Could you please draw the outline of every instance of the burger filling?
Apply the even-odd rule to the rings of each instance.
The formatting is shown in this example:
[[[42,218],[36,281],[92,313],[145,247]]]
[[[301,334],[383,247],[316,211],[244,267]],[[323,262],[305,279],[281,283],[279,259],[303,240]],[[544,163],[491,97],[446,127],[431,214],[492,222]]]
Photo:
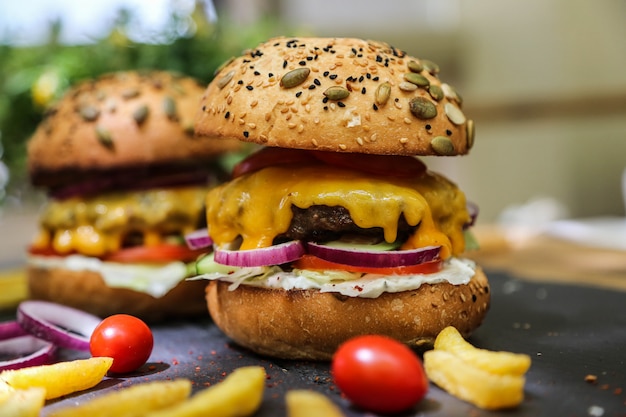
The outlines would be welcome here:
[[[157,189],[138,192],[115,192],[89,198],[74,197],[63,200],[52,200],[46,206],[40,218],[40,231],[32,246],[34,250],[50,249],[59,254],[79,253],[90,256],[105,258],[121,249],[136,246],[155,246],[168,242],[182,243],[182,236],[200,226],[204,205],[204,199],[208,190],[204,187],[187,187],[185,188]]]
[[[422,283],[447,281],[456,284],[468,283],[474,273],[473,262],[457,259],[465,250],[464,228],[470,221],[464,194],[449,180],[433,172],[425,171],[418,175],[385,175],[328,163],[312,157],[305,161],[264,166],[259,169],[244,173],[228,183],[211,190],[207,198],[207,220],[212,238],[217,246],[248,252],[294,240],[327,245],[339,240],[354,239],[367,242],[373,248],[386,243],[386,249],[410,250],[431,247],[439,248],[437,268],[424,269],[413,273],[396,273],[393,268],[360,271],[353,268],[312,267],[307,255],[293,263],[260,267],[235,267],[217,264],[209,258],[198,263],[203,278],[226,280],[236,285],[243,284],[285,288],[317,288],[323,291],[334,291],[353,296],[376,296],[385,291],[402,291],[419,287]]]
[[[188,275],[189,265],[203,251],[195,251],[185,247],[184,234],[204,225],[204,202],[208,188],[196,186],[154,189],[148,190],[111,192],[87,198],[73,197],[62,200],[50,200],[41,213],[39,233],[30,247],[29,265],[45,268],[60,268],[74,270],[90,270],[100,273],[109,286],[126,287],[160,296],[167,292]]]
[[[446,261],[444,268],[432,273],[394,275],[373,273],[351,272],[338,269],[316,270],[295,268],[287,265],[278,265],[267,267],[235,267],[223,265],[214,262],[214,255],[210,254],[198,262],[197,269],[202,274],[190,279],[199,279],[218,280],[231,283],[229,289],[234,290],[240,285],[247,285],[265,288],[288,290],[306,290],[313,289],[321,292],[336,293],[350,297],[375,298],[386,292],[392,293],[413,290],[424,284],[435,284],[445,282],[455,285],[463,285],[469,283],[475,272],[475,263],[471,260],[459,258],[451,258]]]
[[[441,246],[443,259],[462,253],[465,247],[463,228],[470,220],[464,195],[455,185],[443,177],[428,171],[418,177],[389,177],[362,172],[311,161],[309,164],[272,166],[237,178],[210,191],[207,200],[207,218],[213,240],[219,245],[241,239],[240,250],[272,246],[278,240],[301,234],[314,236],[317,230],[327,238],[329,233],[337,235],[348,232],[379,233],[386,242],[395,242],[413,228],[401,247],[407,249],[429,246]]]

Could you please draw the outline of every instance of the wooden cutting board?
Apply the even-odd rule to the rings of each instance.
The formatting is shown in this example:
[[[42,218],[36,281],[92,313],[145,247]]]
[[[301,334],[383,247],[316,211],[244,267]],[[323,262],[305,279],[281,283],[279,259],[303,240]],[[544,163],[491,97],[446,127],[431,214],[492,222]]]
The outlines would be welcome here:
[[[481,226],[475,228],[474,232],[481,248],[467,255],[486,268],[510,273],[522,278],[540,281],[595,286],[626,291],[626,252],[622,250],[614,250],[582,245],[542,234],[532,234],[526,235],[522,233],[512,234],[496,226]]]

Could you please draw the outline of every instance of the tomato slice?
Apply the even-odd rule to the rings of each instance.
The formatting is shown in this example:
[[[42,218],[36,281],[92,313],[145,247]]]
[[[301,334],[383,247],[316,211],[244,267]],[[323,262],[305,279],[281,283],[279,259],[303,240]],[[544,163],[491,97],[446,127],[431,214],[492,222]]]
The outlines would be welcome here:
[[[254,153],[235,165],[232,172],[232,178],[236,178],[245,174],[257,171],[267,167],[291,163],[299,163],[308,162],[314,159],[310,152],[305,150],[284,148],[266,147]]]
[[[40,247],[30,246],[28,249],[28,253],[33,255],[46,256],[64,256],[68,254],[61,254],[57,252],[51,247]]]
[[[173,261],[190,261],[195,260],[198,256],[207,252],[207,249],[201,249],[193,250],[184,245],[166,244],[160,244],[152,246],[140,246],[125,248],[105,256],[103,260],[107,261],[124,263],[153,262],[157,263]]]
[[[177,261],[182,261],[186,262],[194,260],[199,256],[207,252],[207,248],[201,249],[193,250],[183,245],[163,244],[152,246],[141,246],[125,248],[113,253],[104,256],[103,260],[107,261],[125,263],[151,262],[158,263]],[[41,256],[66,256],[77,252],[66,253],[62,254],[57,252],[51,247],[42,248],[30,247],[28,253]]]
[[[102,259],[106,261],[124,263],[132,263],[147,262],[160,263],[176,261],[190,262],[194,260],[199,256],[207,253],[207,248],[194,250],[183,245],[165,244],[151,246],[141,246],[125,248],[113,253],[105,255]],[[64,253],[56,252],[52,247],[42,248],[30,247],[28,251],[30,254],[42,256],[67,256],[78,252]]]
[[[329,152],[321,151],[310,151],[317,159],[331,165],[347,168],[378,175],[386,175],[400,177],[415,177],[423,175],[426,170],[426,165],[418,159],[410,156],[396,155],[383,155],[352,153]]]
[[[443,260],[427,262],[421,264],[405,266],[378,268],[374,267],[364,267],[348,265],[327,261],[312,255],[306,254],[292,264],[296,269],[317,270],[341,270],[351,272],[370,273],[386,275],[399,275],[422,274],[428,274],[437,272],[441,270],[443,265]]]
[[[292,163],[305,163],[313,160],[334,166],[356,170],[372,174],[405,177],[415,177],[423,175],[426,170],[426,165],[418,159],[410,156],[394,155],[381,155],[354,153],[346,153],[322,151],[313,151],[297,149],[266,147],[252,154],[240,162],[233,169],[231,177],[235,178],[271,166]]]

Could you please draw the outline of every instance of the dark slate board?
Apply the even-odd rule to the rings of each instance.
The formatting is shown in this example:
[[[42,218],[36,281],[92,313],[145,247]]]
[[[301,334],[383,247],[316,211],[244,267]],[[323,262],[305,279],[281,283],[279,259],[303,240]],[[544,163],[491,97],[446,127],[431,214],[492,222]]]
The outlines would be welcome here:
[[[492,350],[505,350],[529,354],[534,361],[527,375],[525,401],[517,409],[495,412],[481,410],[449,395],[432,385],[426,399],[401,416],[551,416],[588,416],[602,413],[603,417],[626,415],[626,293],[596,288],[524,281],[501,273],[489,274],[492,287],[492,308],[485,323],[470,339],[474,345]],[[149,380],[185,377],[194,381],[194,391],[218,382],[234,369],[246,365],[262,365],[268,373],[267,388],[258,417],[285,416],[284,394],[290,388],[311,388],[325,393],[341,406],[348,416],[374,416],[353,407],[343,398],[332,382],[327,363],[287,361],[259,357],[230,343],[208,319],[192,322],[175,322],[154,326],[155,347],[149,363],[137,374],[116,378],[108,378],[92,390],[53,402],[45,407],[44,412],[63,406],[79,403],[109,390]],[[86,355],[64,350],[60,359],[72,359]],[[585,382],[586,375],[597,375],[597,383]],[[12,319],[6,313],[4,319]]]

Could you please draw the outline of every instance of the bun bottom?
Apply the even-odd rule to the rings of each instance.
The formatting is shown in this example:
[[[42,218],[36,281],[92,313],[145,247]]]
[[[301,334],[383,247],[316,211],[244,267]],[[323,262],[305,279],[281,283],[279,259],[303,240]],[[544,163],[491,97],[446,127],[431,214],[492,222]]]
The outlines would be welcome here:
[[[103,318],[115,314],[123,313],[133,315],[151,323],[173,318],[192,317],[202,317],[207,315],[204,288],[207,282],[197,281],[182,281],[162,297],[156,298],[148,294],[124,288],[117,288],[109,287],[99,273],[92,271],[77,271],[58,268],[44,268],[30,266],[27,271],[29,298],[54,302],[82,310]]]
[[[270,289],[241,285],[235,291],[229,291],[227,282],[213,281],[206,287],[206,298],[210,314],[215,324],[234,342],[259,354],[286,359],[329,360],[340,344],[352,337],[365,334],[380,334],[388,336],[414,347],[432,346],[438,333],[447,326],[454,326],[466,337],[481,324],[490,306],[490,292],[488,280],[481,268],[477,268],[475,274],[467,285],[453,285],[449,283],[425,284],[418,289],[397,293],[384,293],[375,299],[343,296],[336,293],[323,293],[313,290],[290,290]]]

